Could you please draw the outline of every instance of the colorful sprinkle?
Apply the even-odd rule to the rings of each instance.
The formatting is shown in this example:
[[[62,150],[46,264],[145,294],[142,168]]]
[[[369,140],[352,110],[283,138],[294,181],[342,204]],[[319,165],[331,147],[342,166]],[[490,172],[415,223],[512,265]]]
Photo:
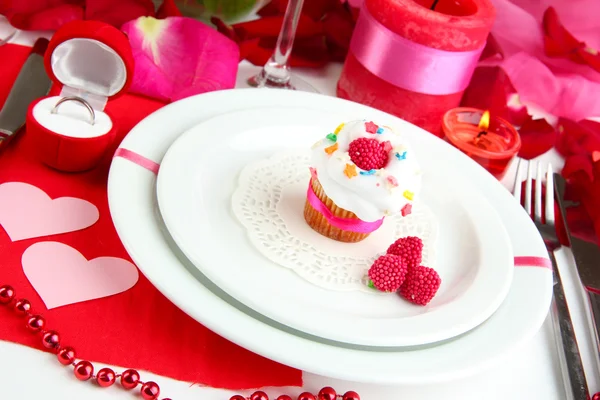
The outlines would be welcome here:
[[[337,142],[337,135],[333,133],[331,133],[326,136],[327,139],[333,142]]]
[[[350,155],[346,152],[338,152],[336,155],[337,159],[344,162],[350,162],[351,160],[351,159]]]
[[[387,182],[389,186],[393,187],[397,187],[398,186],[398,182],[396,178],[395,177],[390,175],[386,178],[386,182]]]
[[[375,169],[370,169],[372,170],[364,171],[360,171],[360,174],[363,175],[373,175],[377,172],[376,171]]]
[[[403,217],[408,215],[411,214],[412,210],[412,204],[408,203],[401,209],[401,213]]]
[[[380,134],[384,133],[384,128],[380,127],[376,130],[377,135],[378,134]]]
[[[330,155],[338,149],[338,143],[336,143],[324,149],[325,152]]]
[[[414,193],[410,191],[406,190],[403,194],[404,197],[410,201],[412,201],[414,197]]]
[[[313,179],[317,179],[317,172],[315,168],[311,167],[309,167],[310,172]]]
[[[334,134],[336,135],[342,130],[345,125],[343,122],[342,124],[341,124],[334,130]]]
[[[398,153],[395,154],[396,158],[398,158],[398,160],[405,160],[406,158],[407,153],[405,150],[402,154]]]
[[[370,122],[366,122],[365,124],[365,128],[368,133],[375,134],[377,131],[379,127],[374,123],[372,121]]]
[[[356,169],[355,165],[351,164],[346,164],[344,171],[344,174],[350,179],[358,175]]]
[[[392,151],[392,146],[390,141],[387,141],[383,143],[383,147],[384,151],[389,152],[391,149]]]

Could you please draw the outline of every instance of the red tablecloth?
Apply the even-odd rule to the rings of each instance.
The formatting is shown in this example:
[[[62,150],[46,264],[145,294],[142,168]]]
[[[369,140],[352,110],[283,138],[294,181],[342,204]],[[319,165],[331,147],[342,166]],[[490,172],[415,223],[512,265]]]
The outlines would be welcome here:
[[[43,190],[52,198],[67,196],[78,197],[95,204],[100,213],[99,221],[85,230],[12,243],[5,231],[0,230],[0,252],[2,259],[0,270],[0,283],[10,283],[16,290],[18,296],[30,299],[34,309],[42,313],[47,319],[50,329],[56,329],[61,335],[63,343],[76,348],[78,357],[100,362],[150,371],[177,379],[222,388],[237,389],[267,386],[302,385],[301,372],[260,357],[227,341],[191,319],[169,301],[141,274],[137,285],[121,294],[47,310],[24,274],[21,263],[23,252],[32,244],[49,240],[64,243],[80,251],[88,260],[103,256],[121,257],[130,260],[117,235],[110,216],[106,193],[106,184],[112,153],[125,134],[140,120],[165,104],[151,99],[130,95],[126,95],[106,105],[122,130],[113,148],[108,152],[102,165],[91,171],[77,174],[59,173],[41,164],[32,156],[30,139],[25,132],[0,156],[0,183],[17,181],[32,184]],[[0,47],[0,106],[4,103],[11,86],[28,54],[30,48],[8,44]],[[42,349],[39,337],[30,334],[21,323],[14,323],[14,316],[8,316],[9,310],[0,308],[0,339]],[[69,276],[56,276],[56,285],[77,285]]]

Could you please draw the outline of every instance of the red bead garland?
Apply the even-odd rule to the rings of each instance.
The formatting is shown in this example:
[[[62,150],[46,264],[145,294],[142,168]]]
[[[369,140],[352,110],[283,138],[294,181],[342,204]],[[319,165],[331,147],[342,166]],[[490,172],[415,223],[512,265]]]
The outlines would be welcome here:
[[[92,364],[90,362],[86,361],[79,361],[79,362],[75,364],[74,371],[76,378],[82,381],[86,381],[92,378],[94,369]]]
[[[96,381],[99,386],[103,387],[107,387],[111,386],[115,383],[116,379],[116,376],[113,370],[109,368],[103,368],[97,373],[96,377]]]
[[[250,396],[250,400],[269,400],[267,394],[264,392],[260,391],[256,391]]]
[[[16,301],[14,306],[14,310],[17,314],[24,315],[28,313],[31,309],[31,305],[29,301],[25,299],[21,299]]]
[[[14,289],[10,286],[6,285],[1,287],[0,288],[0,304],[7,304],[11,302],[13,300],[14,296]]]
[[[349,391],[344,394],[342,399],[345,400],[360,400],[360,396],[356,392],[352,391]]]
[[[48,349],[55,349],[59,348],[60,342],[60,337],[57,332],[53,331],[48,331],[43,334],[42,341],[43,345]]]
[[[333,388],[329,387],[324,387],[319,391],[318,396],[318,400],[336,400],[337,396],[336,392]]]
[[[316,400],[315,396],[312,394],[308,392],[303,392],[298,396],[298,400]]]
[[[75,350],[70,347],[64,347],[59,350],[57,354],[57,357],[60,363],[64,365],[70,365],[74,363],[75,359]]]
[[[132,369],[127,369],[129,370],[124,371],[121,376],[121,384],[125,389],[130,390],[136,387],[138,384],[140,380],[140,376],[138,372],[136,370]]]
[[[27,327],[31,332],[36,333],[42,330],[42,329],[45,325],[45,321],[44,318],[38,315],[34,315],[34,316],[29,317],[27,321]]]
[[[158,385],[154,382],[150,381],[145,383],[144,383],[141,388],[141,395],[144,400],[154,400],[158,397],[160,393],[160,389]]]
[[[153,381],[141,382],[139,373],[134,369],[127,369],[119,375],[109,368],[102,368],[94,376],[94,367],[89,361],[83,360],[76,362],[76,354],[74,349],[70,347],[60,347],[60,336],[57,331],[44,330],[46,322],[42,316],[31,314],[31,303],[25,299],[15,300],[15,291],[10,285],[2,285],[0,289],[0,305],[11,305],[17,315],[28,316],[26,326],[32,333],[42,333],[42,345],[55,353],[59,362],[63,365],[73,365],[73,373],[78,380],[85,381],[93,379],[99,386],[104,388],[112,386],[120,376],[121,386],[129,391],[141,384],[140,393],[143,400],[158,400],[160,393],[160,386]],[[296,400],[335,400],[339,399],[346,400],[360,400],[359,395],[353,391],[346,392],[343,396],[337,395],[335,390],[330,387],[323,387],[316,396],[308,392],[301,393]],[[238,395],[231,396],[230,400],[269,400],[268,395],[262,391],[256,391],[249,397]],[[289,395],[281,395],[275,400],[293,400]],[[593,400],[600,400],[600,393],[594,395]],[[171,400],[169,397],[161,400]]]

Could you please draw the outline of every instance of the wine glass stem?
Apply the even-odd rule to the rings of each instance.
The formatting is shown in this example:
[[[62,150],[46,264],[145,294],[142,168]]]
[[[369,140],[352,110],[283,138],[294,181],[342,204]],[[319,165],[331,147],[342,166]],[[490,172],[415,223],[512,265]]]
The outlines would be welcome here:
[[[277,42],[275,50],[269,61],[265,65],[261,73],[261,78],[280,84],[286,84],[290,78],[290,74],[288,66],[288,62],[292,49],[297,27],[303,6],[304,0],[289,0],[283,20],[282,27]]]

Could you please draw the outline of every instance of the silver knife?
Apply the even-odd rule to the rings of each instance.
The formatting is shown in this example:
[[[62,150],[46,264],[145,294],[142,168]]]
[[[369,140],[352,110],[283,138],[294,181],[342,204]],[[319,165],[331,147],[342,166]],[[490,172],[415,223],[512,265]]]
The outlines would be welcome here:
[[[593,319],[596,343],[596,348],[600,354],[600,252],[600,248],[597,244],[580,239],[572,235],[567,225],[566,216],[566,212],[567,206],[564,198],[566,185],[566,182],[561,175],[555,173],[555,190],[566,232],[568,236],[575,261],[579,277],[589,298],[590,310]]]
[[[25,123],[28,106],[35,100],[48,94],[52,83],[45,70],[44,63],[44,54],[48,45],[48,39],[40,38],[35,43],[27,59],[23,65],[14,83],[3,107],[0,111],[0,149],[6,146],[10,139],[12,139],[19,130]]]

